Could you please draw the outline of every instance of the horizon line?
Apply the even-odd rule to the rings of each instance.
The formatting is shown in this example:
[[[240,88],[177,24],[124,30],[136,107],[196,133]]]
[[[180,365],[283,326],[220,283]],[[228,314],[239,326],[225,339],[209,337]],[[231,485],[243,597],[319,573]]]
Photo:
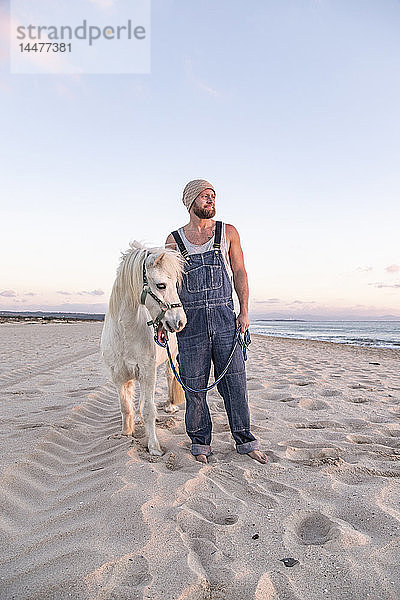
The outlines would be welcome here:
[[[376,320],[383,321],[392,322],[400,321],[400,316],[388,315],[365,317],[324,317],[318,314],[314,319],[311,314],[305,318],[300,315],[296,315],[295,317],[280,317],[258,318],[250,313],[251,320],[257,322],[268,321],[272,322],[276,321],[297,322],[301,321],[305,322],[310,321],[372,321]],[[0,316],[21,316],[48,315],[66,315],[70,316],[77,315],[105,317],[106,312],[65,311],[55,310],[42,310],[20,311],[0,310]]]

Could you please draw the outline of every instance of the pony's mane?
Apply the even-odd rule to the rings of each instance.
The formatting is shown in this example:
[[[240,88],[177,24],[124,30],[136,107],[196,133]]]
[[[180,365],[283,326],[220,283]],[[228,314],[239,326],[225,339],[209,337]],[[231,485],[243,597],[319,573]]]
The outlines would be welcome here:
[[[162,269],[167,275],[176,280],[180,284],[182,279],[183,263],[183,259],[180,253],[169,248],[159,247],[147,247],[136,241],[131,242],[128,250],[122,254],[116,277],[111,294],[109,304],[109,311],[112,316],[116,316],[120,305],[123,299],[127,297],[133,309],[140,305],[140,297],[143,286],[143,264],[151,255],[155,258],[164,253],[161,263]]]

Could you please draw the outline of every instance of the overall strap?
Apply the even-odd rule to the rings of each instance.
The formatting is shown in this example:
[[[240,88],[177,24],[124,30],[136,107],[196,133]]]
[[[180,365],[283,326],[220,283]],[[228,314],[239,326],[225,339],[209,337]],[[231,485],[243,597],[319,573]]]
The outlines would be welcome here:
[[[188,260],[189,253],[188,252],[186,248],[180,235],[177,230],[176,230],[172,232],[172,234],[179,249],[181,253],[186,260]]]
[[[221,248],[221,244],[222,226],[222,222],[220,221],[216,221],[215,234],[213,247],[215,251],[220,250]]]

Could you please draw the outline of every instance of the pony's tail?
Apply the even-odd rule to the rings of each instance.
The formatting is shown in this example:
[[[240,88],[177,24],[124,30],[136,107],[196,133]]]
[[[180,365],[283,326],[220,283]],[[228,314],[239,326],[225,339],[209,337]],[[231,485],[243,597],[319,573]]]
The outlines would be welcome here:
[[[175,406],[184,403],[185,399],[185,395],[184,391],[182,387],[179,383],[174,375],[169,361],[167,363],[168,375],[172,377],[171,384],[169,392],[170,395],[169,400],[171,404]],[[179,368],[177,364],[176,369],[179,373]]]

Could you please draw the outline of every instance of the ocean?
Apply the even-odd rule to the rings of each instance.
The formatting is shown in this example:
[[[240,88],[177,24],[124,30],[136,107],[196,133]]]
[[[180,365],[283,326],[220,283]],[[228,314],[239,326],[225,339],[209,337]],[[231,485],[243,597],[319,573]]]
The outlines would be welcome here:
[[[350,344],[359,346],[383,348],[400,348],[400,321],[340,321],[336,320],[324,321],[276,320],[253,320],[250,326],[250,332],[268,336],[314,340],[320,340],[344,344]]]

